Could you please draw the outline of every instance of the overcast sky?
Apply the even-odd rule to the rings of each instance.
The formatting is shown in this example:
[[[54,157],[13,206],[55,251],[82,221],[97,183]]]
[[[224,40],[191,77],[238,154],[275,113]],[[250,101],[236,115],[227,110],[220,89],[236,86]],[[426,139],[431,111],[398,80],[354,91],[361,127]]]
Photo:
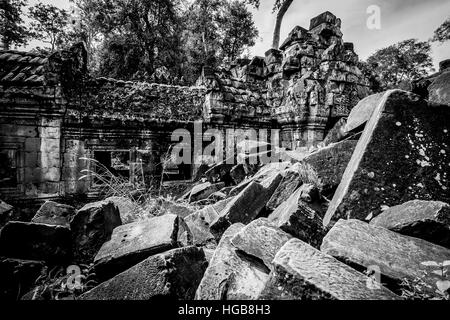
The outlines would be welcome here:
[[[355,43],[355,49],[363,60],[377,50],[403,40],[411,38],[417,38],[421,40],[427,40],[432,36],[434,31],[450,16],[450,0],[309,0],[295,0],[287,13],[283,22],[281,35],[282,41],[293,28],[298,25],[308,28],[311,18],[325,11],[329,11],[342,19],[342,29],[345,41]],[[262,55],[270,48],[275,19],[271,11],[274,0],[261,0],[260,10],[253,10],[256,24],[260,32],[260,38],[250,52],[254,55]],[[368,15],[367,8],[372,5],[377,5],[381,10],[381,30],[370,30],[367,26]],[[433,56],[436,67],[440,61],[450,58],[450,41],[443,45],[433,45]],[[44,3],[50,3],[63,8],[70,8],[70,0],[43,0]],[[30,0],[30,3],[35,3],[39,0]]]

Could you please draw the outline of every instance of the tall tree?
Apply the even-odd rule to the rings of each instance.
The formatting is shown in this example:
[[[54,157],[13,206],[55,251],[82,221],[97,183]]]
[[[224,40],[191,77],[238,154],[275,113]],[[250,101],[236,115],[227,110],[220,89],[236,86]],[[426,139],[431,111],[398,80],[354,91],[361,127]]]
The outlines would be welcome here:
[[[218,67],[221,62],[229,62],[241,56],[245,49],[255,44],[258,33],[254,23],[252,15],[246,6],[246,2],[242,0],[194,0],[191,5],[187,8],[185,21],[187,30],[183,38],[186,56],[186,61],[185,68],[190,71],[186,73],[191,83],[196,80],[200,74],[203,66],[208,66],[214,68]]]
[[[382,84],[384,89],[388,89],[397,88],[413,80],[426,76],[433,70],[433,66],[431,54],[431,46],[429,42],[420,42],[415,39],[409,39],[380,50],[367,59],[367,63],[374,68],[374,72],[379,75]]]
[[[440,42],[442,43],[447,41],[450,40],[450,18],[448,18],[434,33],[434,35],[432,39],[432,41],[436,42]]]
[[[5,50],[9,49],[12,47],[17,47],[26,44],[29,36],[28,32],[24,24],[22,16],[23,7],[27,4],[27,0],[0,0],[0,35],[3,46]]]
[[[219,15],[217,22],[220,27],[221,41],[220,40],[221,52],[221,58],[231,62],[240,56],[246,48],[250,47],[255,45],[255,41],[258,35],[258,31],[253,20],[252,14],[247,8],[244,2],[235,0],[225,4],[224,9],[221,15]]]
[[[119,77],[125,79],[149,79],[156,69],[165,65],[170,67],[171,71],[176,75],[179,71],[179,39],[181,35],[179,19],[179,0],[85,0],[77,2],[83,4],[83,10],[88,12],[83,15],[89,17],[89,27],[99,33],[102,43],[100,50],[101,59],[100,72],[105,75]]]
[[[189,52],[200,65],[206,65],[215,66],[216,62],[216,51],[219,46],[219,27],[217,23],[221,8],[225,5],[225,0],[194,0],[186,12],[187,18],[185,21],[188,32],[186,39],[188,47],[187,49]]]
[[[280,40],[281,26],[285,15],[293,2],[293,0],[275,0],[273,8],[273,13],[276,13],[275,29],[273,35],[272,48],[277,49],[279,48]],[[247,4],[254,6],[255,8],[259,8],[260,0],[246,0]]]
[[[97,46],[101,40],[99,37],[100,33],[99,28],[95,26],[97,13],[94,9],[94,2],[91,0],[70,0],[74,5],[71,13],[70,14],[70,24],[71,22],[70,30],[68,34],[69,40],[71,43],[84,42],[88,53],[90,69],[95,68],[98,64]]]
[[[37,3],[37,4],[29,8],[29,18],[32,19],[30,24],[33,37],[45,43],[51,44],[50,45],[52,53],[57,47],[61,46],[66,39],[66,35],[69,16],[68,12],[55,6],[48,4]]]
[[[280,40],[281,27],[283,19],[286,13],[291,5],[293,1],[294,0],[276,0],[274,7],[274,11],[277,12],[277,13],[273,38],[272,48],[274,49],[278,49],[279,48]]]

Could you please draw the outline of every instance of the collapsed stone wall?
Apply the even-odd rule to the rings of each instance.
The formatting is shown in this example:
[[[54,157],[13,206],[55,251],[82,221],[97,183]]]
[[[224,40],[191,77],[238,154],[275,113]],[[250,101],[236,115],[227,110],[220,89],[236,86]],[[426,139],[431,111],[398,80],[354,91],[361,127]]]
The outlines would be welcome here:
[[[340,119],[349,115],[350,111],[359,101],[370,94],[370,84],[357,65],[359,60],[352,43],[344,42],[341,27],[341,20],[328,11],[312,19],[309,30],[298,26],[294,28],[279,50],[272,49],[267,52],[265,58],[256,57],[252,60],[241,59],[222,69],[214,71],[206,69],[199,81],[208,91],[205,107],[210,118],[216,121],[232,121],[238,119],[267,122],[272,121],[282,132],[281,139],[284,147],[291,149],[302,147],[309,147],[323,140],[326,133]]]
[[[0,60],[4,60],[0,72],[2,122],[0,148],[9,151],[11,143],[18,150],[13,159],[17,168],[17,189],[1,188],[3,198],[5,194],[35,198],[87,192],[91,182],[80,182],[80,171],[87,168],[86,163],[79,158],[95,156],[95,152],[108,152],[116,150],[130,150],[130,160],[140,160],[136,154],[143,150],[152,155],[145,160],[149,175],[158,174],[157,164],[172,143],[170,136],[174,129],[185,129],[192,134],[193,121],[203,121],[203,129],[217,129],[223,133],[229,129],[281,129],[282,146],[292,149],[316,144],[322,140],[327,130],[341,117],[346,117],[353,106],[369,93],[368,84],[357,67],[358,58],[351,44],[343,42],[339,19],[327,12],[313,19],[309,30],[296,26],[279,50],[269,50],[265,58],[241,59],[220,70],[205,69],[196,87],[188,87],[89,77],[86,70],[87,55],[82,45],[76,45],[70,50],[59,51],[48,57],[28,53],[6,52],[0,54]]]

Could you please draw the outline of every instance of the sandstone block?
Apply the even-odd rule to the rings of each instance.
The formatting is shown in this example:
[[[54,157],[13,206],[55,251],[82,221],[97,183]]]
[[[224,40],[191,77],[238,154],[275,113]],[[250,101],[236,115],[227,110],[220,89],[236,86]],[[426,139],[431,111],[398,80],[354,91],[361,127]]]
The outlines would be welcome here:
[[[109,280],[103,283],[80,297],[81,300],[151,300],[157,298],[163,298],[186,300],[192,300],[196,290],[203,276],[207,264],[203,250],[195,247],[186,247],[172,250],[149,258]]]
[[[277,254],[274,260],[275,270],[270,274],[270,278],[259,298],[262,300],[315,300],[396,300],[400,298],[383,287],[372,289],[368,286],[370,279],[362,274],[328,255],[324,254],[305,243],[297,239],[292,239],[283,246]]]
[[[429,289],[433,294],[437,288],[436,285],[438,281],[443,281],[442,277],[428,269],[426,263],[432,261],[439,263],[450,260],[450,250],[440,246],[435,245],[424,240],[400,235],[381,227],[373,226],[358,220],[339,220],[329,232],[324,239],[321,247],[321,251],[353,265],[369,269],[374,266],[386,277],[399,283],[405,279],[412,281],[419,279],[431,287]]]
[[[94,260],[97,275],[103,279],[107,279],[131,267],[144,260],[150,256],[182,246],[186,246],[192,244],[191,235],[189,230],[182,219],[175,215],[169,214],[162,216],[120,226],[114,229],[110,240],[102,245]]]
[[[382,227],[401,234],[422,239],[445,247],[450,248],[450,205],[442,202],[434,201],[429,201],[413,200],[398,206],[392,207],[386,210],[370,222],[371,225]]]
[[[81,263],[89,263],[93,262],[95,256],[101,247],[105,242],[110,240],[113,230],[122,224],[118,208],[111,202],[102,201],[86,205],[77,212],[70,224],[72,235],[72,242],[75,261]]]

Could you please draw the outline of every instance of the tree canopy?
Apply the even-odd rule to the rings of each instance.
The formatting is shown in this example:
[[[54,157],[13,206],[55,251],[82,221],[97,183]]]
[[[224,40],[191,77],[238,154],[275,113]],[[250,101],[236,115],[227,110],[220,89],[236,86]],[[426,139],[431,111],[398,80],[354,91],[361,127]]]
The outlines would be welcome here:
[[[2,22],[0,25],[0,35],[3,45],[5,49],[9,49],[12,47],[18,47],[26,44],[29,37],[29,35],[24,23],[22,15],[23,9],[28,2],[24,0],[2,0],[0,3],[0,19]]]
[[[250,46],[254,45],[258,32],[254,24],[253,19],[243,0],[194,0],[190,3],[178,0],[74,0],[79,14],[77,26],[74,33],[79,39],[87,43],[91,58],[91,64],[99,74],[124,79],[153,80],[163,67],[172,79],[183,79],[189,83],[193,83],[199,75],[204,65],[218,66],[219,61],[236,59]]]
[[[409,39],[390,46],[386,48],[379,50],[367,59],[367,63],[373,68],[374,73],[378,75],[382,85],[382,89],[402,88],[405,83],[428,75],[433,69],[433,63],[431,55],[431,46],[429,42],[421,42],[416,39]]]
[[[450,40],[450,18],[448,18],[434,33],[432,40],[433,41],[442,43],[447,41]]]
[[[54,5],[38,3],[29,8],[29,17],[31,18],[30,31],[34,38],[49,44],[52,52],[58,47],[62,46],[66,38],[67,30],[66,30],[69,20],[69,14],[66,10],[60,9]]]

